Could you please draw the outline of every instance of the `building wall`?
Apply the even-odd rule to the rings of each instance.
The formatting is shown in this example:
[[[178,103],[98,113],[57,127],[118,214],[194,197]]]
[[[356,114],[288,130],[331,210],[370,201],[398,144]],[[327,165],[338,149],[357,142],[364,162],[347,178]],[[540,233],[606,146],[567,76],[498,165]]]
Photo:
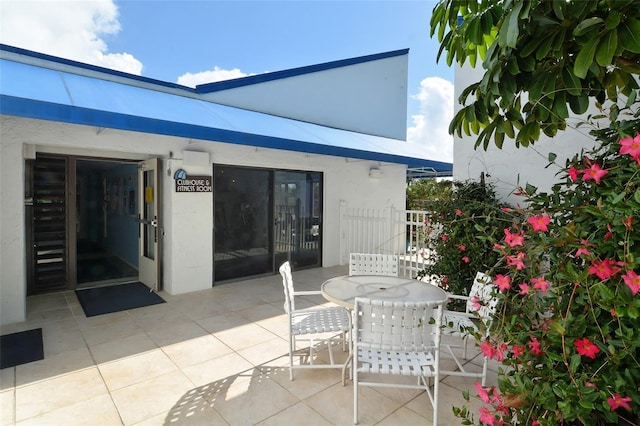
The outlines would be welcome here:
[[[582,149],[594,148],[595,143],[594,138],[588,134],[591,127],[587,126],[575,127],[578,123],[586,119],[586,115],[595,113],[595,110],[589,110],[585,115],[569,120],[567,130],[559,133],[552,139],[543,135],[534,145],[526,148],[516,148],[514,142],[505,138],[503,149],[498,149],[492,143],[486,151],[481,147],[474,149],[474,145],[477,138],[476,135],[459,137],[454,136],[454,149],[453,176],[454,180],[479,180],[481,173],[485,174],[486,181],[495,184],[497,196],[514,204],[522,200],[512,194],[518,187],[524,187],[528,182],[544,191],[549,189],[562,178],[556,174],[565,166],[566,159],[571,158]],[[461,92],[468,86],[481,80],[484,70],[479,66],[475,69],[466,64],[463,68],[457,68],[455,74],[455,99],[459,99]],[[551,152],[557,155],[554,165],[544,168],[549,164],[548,157]],[[463,107],[456,103],[455,113]]]
[[[406,140],[407,94],[408,54],[394,57],[368,62],[246,86],[205,94],[203,98],[218,103],[314,123],[336,128],[402,140]]]
[[[212,193],[175,193],[173,174],[180,167],[192,175],[212,175],[212,163],[283,169],[318,171],[324,173],[324,205],[323,266],[332,266],[340,263],[339,207],[341,202],[354,206],[382,208],[392,206],[403,208],[405,203],[405,166],[327,156],[195,140],[4,116],[0,116],[0,187],[2,191],[0,199],[0,323],[5,324],[25,320],[26,301],[25,231],[24,222],[24,153],[38,152],[140,160],[155,157],[162,158],[162,184],[163,206],[162,212],[164,289],[172,295],[209,288],[212,284],[212,245],[213,210]],[[381,178],[369,178],[369,170],[373,166],[383,171]],[[184,150],[207,153],[199,155],[186,154],[186,164]],[[206,165],[199,161],[204,157],[208,157]]]

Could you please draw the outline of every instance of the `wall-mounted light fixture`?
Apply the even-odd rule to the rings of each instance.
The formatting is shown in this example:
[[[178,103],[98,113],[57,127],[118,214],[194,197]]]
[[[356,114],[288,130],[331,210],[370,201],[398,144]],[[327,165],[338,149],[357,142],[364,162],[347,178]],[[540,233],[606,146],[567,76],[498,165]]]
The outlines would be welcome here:
[[[381,178],[383,175],[383,171],[376,167],[372,167],[369,171],[369,177],[372,178]]]

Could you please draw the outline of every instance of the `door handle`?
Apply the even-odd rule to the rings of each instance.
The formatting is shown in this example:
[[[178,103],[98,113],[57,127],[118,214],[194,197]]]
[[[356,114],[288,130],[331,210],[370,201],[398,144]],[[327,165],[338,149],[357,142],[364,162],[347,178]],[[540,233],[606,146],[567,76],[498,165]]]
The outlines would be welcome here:
[[[136,222],[156,227],[158,226],[158,222],[156,217],[152,220],[138,218],[137,217]]]

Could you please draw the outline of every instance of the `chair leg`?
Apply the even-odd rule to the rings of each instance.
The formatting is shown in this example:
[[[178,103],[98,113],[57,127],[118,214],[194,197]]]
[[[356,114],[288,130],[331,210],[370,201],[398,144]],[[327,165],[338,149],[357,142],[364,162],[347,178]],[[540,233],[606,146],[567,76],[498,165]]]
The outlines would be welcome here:
[[[489,358],[488,357],[484,357],[483,364],[482,377],[481,384],[484,388],[486,385],[487,374],[488,366],[488,362]]]
[[[467,360],[467,350],[468,336],[466,336],[462,338],[463,344],[463,359]]]
[[[354,389],[354,414],[353,423],[358,425],[358,383],[357,362],[353,356],[352,361],[352,369]]]
[[[292,381],[294,380],[293,371],[293,354],[295,346],[295,339],[293,335],[290,335],[289,342],[289,358],[290,368],[289,366],[290,374],[290,380]]]
[[[433,425],[436,426],[438,425],[438,418],[439,412],[438,414],[439,390],[439,381],[440,383],[439,377],[435,377],[433,381],[433,405],[432,403],[433,411]]]

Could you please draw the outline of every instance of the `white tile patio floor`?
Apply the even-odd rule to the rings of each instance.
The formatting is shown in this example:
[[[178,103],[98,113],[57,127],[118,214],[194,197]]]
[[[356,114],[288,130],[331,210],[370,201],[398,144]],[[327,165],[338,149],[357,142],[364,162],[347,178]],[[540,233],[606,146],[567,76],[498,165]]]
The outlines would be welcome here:
[[[295,370],[295,381],[289,381],[288,365],[287,320],[283,310],[283,293],[280,275],[220,285],[208,290],[177,296],[160,293],[167,303],[133,310],[86,318],[73,291],[28,298],[28,321],[2,327],[2,334],[42,327],[45,356],[43,360],[0,371],[0,425],[288,425],[351,425],[353,412],[353,385],[349,380],[343,388],[339,370]],[[391,389],[362,388],[360,395],[360,425],[431,425],[432,409],[425,392]],[[441,381],[440,425],[460,424],[450,407],[463,405],[462,390],[470,390],[473,411],[480,407],[473,386],[474,378],[446,377]],[[318,289],[324,280],[347,272],[346,266],[293,271],[296,289]],[[475,358],[470,361],[479,371],[481,359],[470,345]],[[497,368],[490,366],[489,383],[495,383]],[[309,305],[327,303],[323,298],[308,298]]]

